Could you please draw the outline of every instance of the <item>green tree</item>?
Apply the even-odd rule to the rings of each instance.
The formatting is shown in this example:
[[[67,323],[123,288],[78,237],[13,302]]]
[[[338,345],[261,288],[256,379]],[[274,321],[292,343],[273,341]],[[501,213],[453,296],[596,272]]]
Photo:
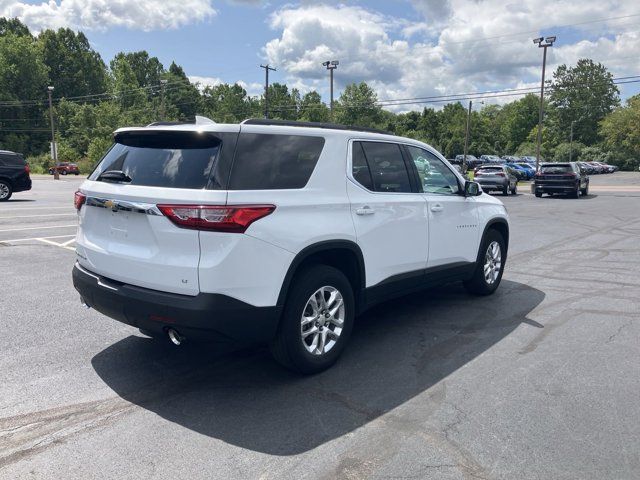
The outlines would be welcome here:
[[[99,54],[92,49],[87,38],[82,32],[76,33],[68,28],[61,28],[57,31],[49,30],[43,31],[38,37],[38,41],[42,54],[42,59],[49,71],[49,82],[54,86],[57,97],[73,97],[104,93],[107,89],[107,74],[106,67]]]
[[[296,120],[298,117],[298,105],[300,102],[299,92],[295,89],[290,92],[287,86],[276,82],[277,83],[270,84],[268,90],[268,96],[269,114],[270,118],[289,120]],[[261,102],[265,102],[263,98]]]
[[[322,101],[320,94],[316,91],[312,91],[307,93],[301,98],[298,110],[299,110],[299,117],[301,121],[322,122],[328,122],[330,119],[330,115],[329,108]]]
[[[499,129],[496,133],[500,136],[505,154],[513,154],[522,143],[526,140],[528,135],[536,126],[538,122],[539,108],[539,97],[534,94],[527,94],[525,97],[505,105],[501,110],[496,122],[499,122]]]
[[[32,36],[27,26],[20,21],[20,20],[16,18],[12,18],[0,17],[0,36],[11,34],[19,36]]]
[[[165,98],[167,114],[167,119],[183,121],[193,120],[199,111],[201,95],[197,87],[190,82],[183,69],[173,61],[167,73],[162,76],[167,82],[165,93]]]
[[[591,145],[599,141],[598,130],[599,122],[619,104],[619,90],[613,82],[613,77],[603,64],[595,63],[589,59],[580,59],[575,67],[559,66],[554,73],[551,87],[550,100],[549,124],[557,142],[569,140],[571,124],[574,121],[574,139],[587,145]]]
[[[601,121],[600,130],[604,147],[612,153],[610,161],[622,168],[636,170],[640,164],[640,95],[636,95],[628,99],[625,106],[616,109]]]
[[[381,107],[377,105],[377,96],[373,89],[364,82],[358,84],[354,83],[347,85],[334,106],[335,112],[335,118],[338,123],[349,125],[354,125],[366,127],[376,127],[382,118],[382,111]]]
[[[224,83],[218,85],[205,87],[202,94],[202,101],[203,113],[217,122],[226,123],[232,123],[241,121],[251,117],[255,102],[248,97],[246,90],[237,84],[231,85]]]

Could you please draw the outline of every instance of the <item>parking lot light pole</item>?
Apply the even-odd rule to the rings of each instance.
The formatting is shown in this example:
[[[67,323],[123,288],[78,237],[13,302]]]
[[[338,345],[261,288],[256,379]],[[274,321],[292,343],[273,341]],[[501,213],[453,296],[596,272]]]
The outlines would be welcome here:
[[[160,81],[161,91],[161,116],[159,120],[164,121],[166,116],[165,95],[165,89],[168,82],[169,81],[165,79],[161,79]]]
[[[466,126],[465,139],[463,157],[463,161],[462,168],[464,169],[467,164],[468,144],[469,140],[470,124],[471,118],[472,102],[470,99],[468,107],[468,112]]]
[[[336,60],[328,61],[322,63],[330,73],[330,117],[333,122],[334,114],[333,116],[334,110],[334,76],[333,72],[337,67],[339,65],[339,61]]]
[[[543,58],[542,73],[541,88],[539,110],[539,116],[536,151],[536,172],[539,168],[543,121],[544,99],[544,92],[545,72],[546,66],[547,48],[552,46],[556,40],[556,36],[550,36],[548,37],[540,37],[533,39],[534,44],[538,45],[539,48],[543,48]]]
[[[52,157],[54,164],[53,169],[54,175],[54,179],[57,180],[59,179],[59,173],[57,167],[57,148],[55,138],[54,118],[53,114],[52,99],[53,86],[48,86],[48,91],[49,111],[50,115],[51,137],[52,147]]]

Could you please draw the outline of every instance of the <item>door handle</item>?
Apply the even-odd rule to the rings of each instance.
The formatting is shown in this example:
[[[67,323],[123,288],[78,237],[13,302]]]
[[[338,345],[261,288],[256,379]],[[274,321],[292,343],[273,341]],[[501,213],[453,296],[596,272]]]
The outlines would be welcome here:
[[[443,211],[444,207],[440,204],[439,203],[431,205],[430,210],[433,212],[439,212]]]
[[[371,208],[368,206],[364,206],[364,207],[357,209],[356,212],[357,215],[371,215],[375,213],[375,211]]]

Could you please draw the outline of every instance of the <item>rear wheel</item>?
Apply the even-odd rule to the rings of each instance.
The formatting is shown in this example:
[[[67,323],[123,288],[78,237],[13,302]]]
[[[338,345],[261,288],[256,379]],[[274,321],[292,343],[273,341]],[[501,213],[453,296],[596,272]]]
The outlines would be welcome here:
[[[296,277],[286,302],[277,335],[270,346],[274,358],[285,367],[304,374],[318,373],[333,365],[344,349],[349,338],[353,325],[355,310],[355,303],[352,288],[346,276],[335,268],[324,265],[316,265],[302,271]]]
[[[583,189],[581,189],[581,192],[583,196],[587,196],[589,193],[589,184],[588,181]]]
[[[499,285],[502,277],[506,258],[506,246],[505,241],[501,234],[495,230],[489,230],[483,240],[480,249],[480,257],[476,263],[476,267],[473,275],[471,279],[463,283],[468,292],[477,295],[488,295],[493,293]]]
[[[502,190],[502,195],[507,196],[509,191],[509,186],[507,185],[508,186],[504,186]]]
[[[11,185],[7,182],[2,180],[0,180],[0,201],[5,201],[9,200],[12,194],[12,189]]]
[[[517,193],[517,184],[513,184],[515,185],[511,188],[511,193],[512,195],[516,195]]]
[[[535,192],[535,196],[539,198],[542,197],[542,192]]]
[[[62,170],[60,173],[63,175],[67,175],[68,173],[66,170]]]
[[[570,194],[571,198],[579,198],[580,192],[579,186],[576,186],[575,190]]]
[[[49,169],[49,174],[51,175],[55,174],[54,173],[53,169]]]

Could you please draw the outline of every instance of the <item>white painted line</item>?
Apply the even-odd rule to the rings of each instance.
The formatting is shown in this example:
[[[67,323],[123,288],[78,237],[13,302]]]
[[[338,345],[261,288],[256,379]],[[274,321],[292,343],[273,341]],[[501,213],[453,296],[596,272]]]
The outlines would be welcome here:
[[[49,240],[45,238],[38,238],[37,240],[51,245],[66,249],[75,252],[75,248],[64,246],[63,245]]]
[[[29,227],[10,229],[4,229],[0,230],[0,232],[20,231],[25,230],[39,230],[43,229],[64,228],[76,227],[79,225],[75,224],[71,224],[73,225],[65,225],[51,226]]]
[[[76,241],[76,239],[75,237],[70,240],[66,241],[60,244],[63,246],[67,246],[72,243]]]
[[[56,238],[63,238],[74,237],[75,240],[75,234],[71,234],[69,235],[63,235],[44,237],[35,237],[16,239],[12,239],[0,240],[0,243],[16,242],[27,241],[34,241],[39,239],[40,238],[45,238],[49,239]]]
[[[10,211],[25,210],[46,209],[74,209],[73,205],[68,205],[70,206],[49,206],[27,207],[5,208],[0,208],[0,211]],[[14,205],[9,202],[10,206],[13,207],[13,206]]]
[[[78,214],[76,213],[59,213],[55,214],[41,214],[31,215],[9,216],[0,216],[0,220],[5,219],[15,219],[24,218],[45,217],[66,216],[73,216]]]

